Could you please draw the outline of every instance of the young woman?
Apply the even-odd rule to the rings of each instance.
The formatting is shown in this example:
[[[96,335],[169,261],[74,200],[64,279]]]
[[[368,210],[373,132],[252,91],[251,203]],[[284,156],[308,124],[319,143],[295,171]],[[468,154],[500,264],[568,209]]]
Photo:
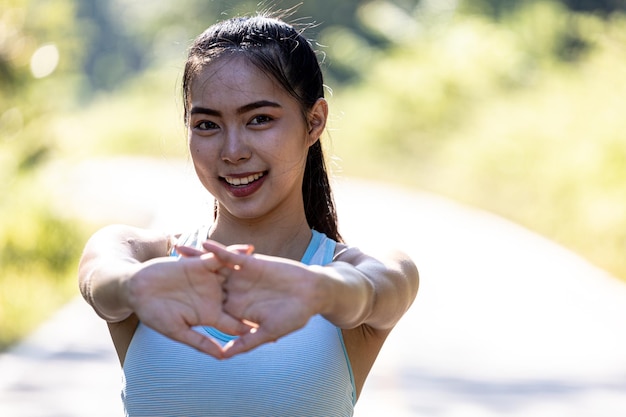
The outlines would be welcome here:
[[[227,20],[208,29],[197,38],[190,49],[183,80],[184,113],[190,152],[198,178],[217,203],[210,226],[175,237],[155,231],[117,225],[99,230],[87,243],[78,272],[82,295],[107,322],[124,372],[122,397],[129,416],[349,416],[377,355],[390,331],[414,301],[418,287],[418,272],[410,258],[398,252],[377,259],[343,242],[340,235],[320,141],[328,115],[320,66],[310,44],[295,28],[276,18],[257,16]]]

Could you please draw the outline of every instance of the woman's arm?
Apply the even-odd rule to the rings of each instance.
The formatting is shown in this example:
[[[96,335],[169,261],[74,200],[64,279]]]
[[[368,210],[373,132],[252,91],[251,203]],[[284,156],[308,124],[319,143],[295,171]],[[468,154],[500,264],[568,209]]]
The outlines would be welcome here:
[[[320,283],[327,288],[323,289],[325,303],[320,314],[339,327],[349,329],[364,325],[381,330],[388,330],[393,328],[410,306],[415,298],[419,287],[419,275],[416,266],[408,256],[397,251],[378,258],[370,256],[353,247],[346,247],[337,254],[333,262],[323,267],[315,266],[309,267],[321,275]]]
[[[251,328],[241,321],[223,312],[222,303],[224,296],[222,289],[223,277],[216,272],[222,264],[211,254],[178,259],[167,255],[173,238],[159,232],[124,226],[110,226],[99,231],[88,241],[79,268],[79,281],[82,294],[100,316],[109,322],[120,322],[135,313],[141,322],[168,337],[188,345],[200,351],[218,358],[224,357],[219,343],[207,336],[195,331],[193,327],[200,325],[215,327],[224,332],[234,334],[248,332]],[[231,250],[247,251],[247,247],[235,247]]]
[[[78,277],[81,294],[94,309],[99,316],[110,322],[118,322],[128,318],[133,311],[129,304],[124,287],[130,278],[136,274],[142,267],[142,263],[152,259],[167,256],[172,244],[172,237],[161,232],[122,225],[113,225],[102,228],[98,231],[88,240],[79,263]]]

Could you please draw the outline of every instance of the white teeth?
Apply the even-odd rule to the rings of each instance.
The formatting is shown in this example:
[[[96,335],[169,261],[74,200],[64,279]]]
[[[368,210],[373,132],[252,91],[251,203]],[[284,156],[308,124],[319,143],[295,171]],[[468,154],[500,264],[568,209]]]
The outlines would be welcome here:
[[[242,185],[246,185],[256,180],[257,180],[265,174],[261,173],[256,173],[245,177],[238,178],[230,177],[225,177],[226,182],[230,184],[235,186]]]

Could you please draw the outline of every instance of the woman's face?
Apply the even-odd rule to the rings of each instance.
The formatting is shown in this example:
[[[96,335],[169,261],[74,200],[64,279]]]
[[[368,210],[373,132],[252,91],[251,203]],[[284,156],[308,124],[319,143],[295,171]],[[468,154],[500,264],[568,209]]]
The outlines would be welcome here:
[[[326,103],[320,100],[305,121],[299,103],[270,77],[242,57],[221,58],[207,65],[200,71],[191,84],[188,127],[189,148],[197,175],[204,186],[218,201],[220,206],[219,216],[230,215],[242,219],[256,219],[272,215],[283,216],[296,210],[303,211],[301,189],[304,170],[308,149],[321,135],[326,118]],[[320,123],[322,131],[316,128]]]

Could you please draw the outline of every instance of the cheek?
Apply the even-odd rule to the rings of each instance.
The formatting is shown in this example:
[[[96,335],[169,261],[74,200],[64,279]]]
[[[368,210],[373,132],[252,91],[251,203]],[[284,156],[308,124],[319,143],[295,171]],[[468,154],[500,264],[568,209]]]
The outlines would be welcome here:
[[[196,146],[191,143],[189,145],[189,153],[193,162],[195,163],[199,162],[200,159],[201,161],[201,150]]]
[[[195,167],[197,174],[204,176],[209,175],[210,167],[216,165],[210,161],[211,152],[207,147],[197,143],[190,142],[189,147],[189,152],[192,162]]]
[[[196,139],[198,138],[191,137],[188,142],[188,148],[190,153],[193,158],[207,158],[213,155],[216,151],[211,144],[211,141]]]

